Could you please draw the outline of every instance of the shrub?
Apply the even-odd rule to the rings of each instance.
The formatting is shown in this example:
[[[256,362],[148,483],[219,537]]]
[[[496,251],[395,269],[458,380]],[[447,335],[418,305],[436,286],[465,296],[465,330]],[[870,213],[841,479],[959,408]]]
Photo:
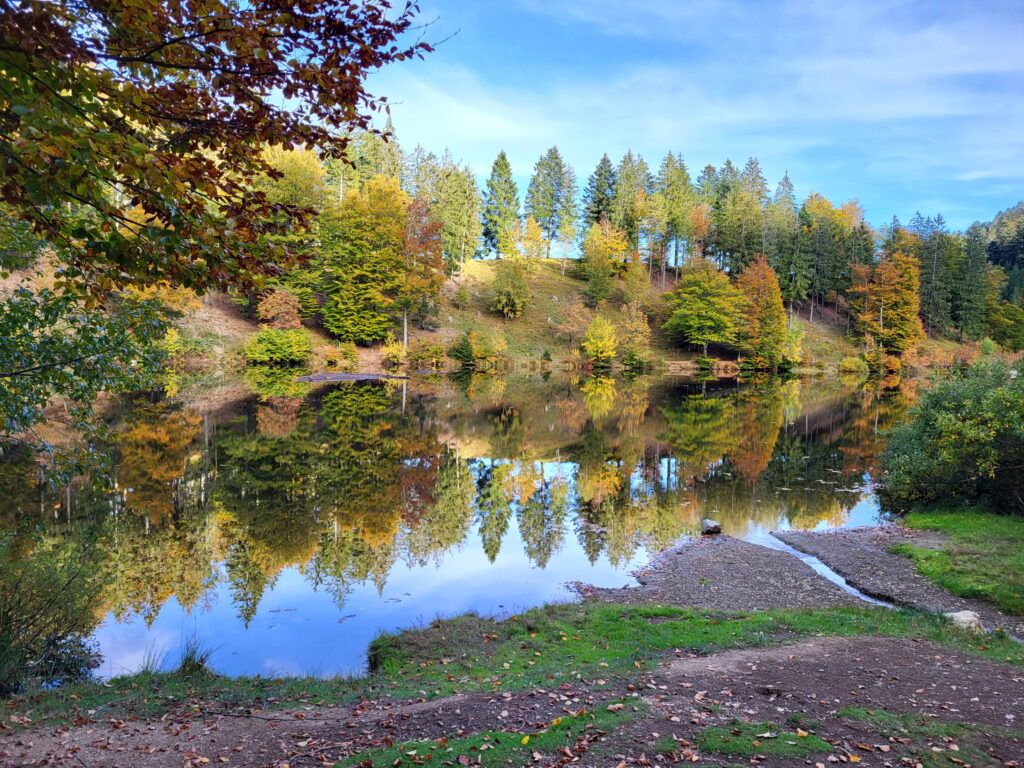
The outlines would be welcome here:
[[[460,363],[463,368],[471,369],[478,368],[484,369],[498,367],[504,362],[507,345],[503,338],[492,338],[474,331],[468,331],[448,349],[448,356]]]
[[[296,365],[306,362],[312,353],[312,342],[306,329],[289,329],[263,328],[250,338],[243,350],[243,355],[249,364],[268,365]]]
[[[446,352],[442,346],[425,342],[419,342],[409,346],[408,361],[410,368],[417,370],[427,369],[434,370],[440,370],[445,367]]]
[[[524,268],[519,264],[511,261],[503,260],[497,265],[495,283],[495,293],[489,305],[490,310],[501,314],[507,319],[512,319],[522,314],[528,304],[529,290],[524,275]]]
[[[284,330],[301,328],[300,303],[299,299],[287,291],[274,289],[259,298],[257,312],[259,318],[267,322],[270,327]]]
[[[839,371],[842,373],[853,373],[866,375],[870,372],[868,364],[861,356],[844,356],[839,363]]]
[[[597,315],[592,322],[585,335],[581,346],[583,353],[597,366],[606,366],[611,364],[617,354],[619,343],[618,335],[614,325],[601,315]]]
[[[0,698],[16,693],[29,678],[49,684],[79,681],[89,677],[98,657],[84,639],[95,626],[99,583],[92,577],[97,567],[91,553],[69,552],[42,542],[29,555],[19,551],[13,533],[0,533]]]
[[[382,362],[382,366],[387,370],[393,370],[399,368],[404,361],[405,356],[402,344],[396,341],[393,335],[389,334],[381,348]]]
[[[276,398],[293,398],[306,396],[310,390],[310,383],[295,380],[299,372],[294,369],[268,365],[253,365],[246,368],[244,378],[251,390],[265,399]]]
[[[996,511],[1024,512],[1024,447],[1024,379],[1002,361],[983,360],[973,366],[957,371],[925,393],[918,405],[911,410],[910,420],[890,431],[882,459],[883,477],[882,500],[888,508],[898,512],[950,498],[987,503]]]

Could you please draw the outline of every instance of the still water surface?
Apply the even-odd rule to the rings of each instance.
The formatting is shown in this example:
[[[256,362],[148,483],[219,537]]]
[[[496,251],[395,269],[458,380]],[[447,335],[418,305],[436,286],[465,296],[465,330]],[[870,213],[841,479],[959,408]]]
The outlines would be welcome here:
[[[733,535],[759,541],[773,529],[813,529],[870,524],[879,514],[870,486],[880,445],[879,432],[903,416],[907,398],[899,392],[879,393],[833,379],[746,384],[665,379],[570,379],[559,376],[475,376],[397,383],[359,382],[309,389],[299,385],[196,407],[137,396],[113,417],[115,467],[103,490],[84,488],[36,503],[8,488],[16,517],[39,517],[47,537],[96,542],[104,550],[103,603],[94,637],[104,658],[102,675],[135,671],[155,651],[173,662],[190,636],[215,649],[211,665],[226,674],[331,674],[363,670],[367,645],[378,634],[468,610],[495,615],[573,596],[567,581],[614,587],[633,583],[629,574],[655,551],[697,531],[701,517],[714,517]]]

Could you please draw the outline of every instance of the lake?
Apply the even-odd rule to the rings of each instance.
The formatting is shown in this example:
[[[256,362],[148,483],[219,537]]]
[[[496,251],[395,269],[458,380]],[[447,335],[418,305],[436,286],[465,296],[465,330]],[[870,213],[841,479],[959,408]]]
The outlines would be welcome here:
[[[871,488],[883,430],[904,416],[909,396],[832,378],[757,382],[647,377],[632,379],[549,375],[475,375],[329,385],[253,382],[265,394],[222,396],[184,404],[138,394],[109,411],[111,470],[58,493],[41,492],[27,463],[0,462],[0,524],[24,539],[24,547],[100,548],[96,577],[103,588],[94,639],[104,659],[98,672],[105,677],[134,671],[156,655],[173,664],[189,637],[214,650],[210,665],[226,675],[354,674],[364,670],[367,644],[377,635],[466,611],[504,615],[549,601],[572,599],[571,581],[614,587],[635,583],[629,574],[659,550],[698,532],[703,516],[720,520],[726,533],[756,541],[775,528],[821,529],[873,523],[880,515]]]

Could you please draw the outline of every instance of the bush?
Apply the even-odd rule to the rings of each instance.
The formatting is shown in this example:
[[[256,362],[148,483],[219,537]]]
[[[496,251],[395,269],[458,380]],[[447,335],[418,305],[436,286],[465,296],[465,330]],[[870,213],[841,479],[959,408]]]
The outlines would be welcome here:
[[[446,352],[442,346],[425,342],[420,342],[410,346],[408,357],[408,362],[411,369],[416,370],[428,369],[433,370],[440,370],[445,367]]]
[[[866,375],[870,372],[868,364],[861,356],[844,356],[839,364],[839,371],[842,373],[853,373]]]
[[[263,328],[250,338],[243,350],[243,354],[249,364],[266,365],[296,365],[304,363],[312,355],[312,342],[306,329],[287,329]]]
[[[78,681],[88,678],[98,658],[84,638],[96,627],[98,583],[93,577],[97,567],[90,554],[63,551],[42,542],[29,555],[19,551],[12,533],[1,533],[0,538],[0,698],[16,693],[31,678],[41,683],[56,684]]]
[[[474,331],[467,331],[448,351],[448,356],[460,363],[463,368],[472,369],[482,369],[498,367],[504,362],[507,345],[503,338],[494,339]]]
[[[381,348],[382,362],[382,366],[387,370],[394,370],[399,368],[404,361],[405,356],[402,344],[396,341],[393,335],[389,334]]]
[[[586,333],[581,346],[583,353],[597,366],[609,366],[617,354],[619,342],[617,333],[614,325],[601,315],[597,315],[592,322]]]
[[[959,370],[927,392],[911,411],[909,421],[890,431],[882,458],[883,478],[882,501],[891,510],[904,513],[917,506],[951,498],[985,503],[996,511],[1024,513],[1024,389],[1024,379],[1003,362],[984,360],[971,367]]]
[[[251,390],[265,399],[274,398],[289,398],[304,397],[310,392],[310,383],[295,380],[299,372],[294,369],[268,365],[255,365],[245,368],[244,379]]]
[[[527,307],[529,296],[529,291],[524,274],[524,268],[518,263],[502,260],[497,264],[495,282],[495,293],[489,305],[490,310],[501,314],[507,319],[517,318]]]

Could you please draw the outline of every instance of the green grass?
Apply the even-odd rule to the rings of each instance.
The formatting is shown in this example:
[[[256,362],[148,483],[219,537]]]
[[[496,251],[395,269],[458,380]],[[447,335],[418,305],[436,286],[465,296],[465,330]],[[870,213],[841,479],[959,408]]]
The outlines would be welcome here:
[[[838,717],[861,723],[885,738],[909,739],[908,752],[928,766],[952,766],[967,763],[976,767],[1002,765],[983,751],[992,738],[1015,739],[1024,739],[1024,732],[983,725],[954,722],[943,722],[919,713],[894,713],[884,710],[866,710],[854,707],[846,707],[837,712]],[[959,748],[952,752],[944,750],[950,744],[955,744]],[[939,745],[943,751],[937,752],[932,750],[932,745]]]
[[[830,752],[833,748],[830,744],[814,734],[806,732],[802,735],[782,730],[778,724],[766,722],[755,724],[743,723],[735,719],[731,725],[706,728],[698,733],[695,738],[696,744],[705,751],[732,757],[754,757],[760,755],[786,757],[807,757],[814,754]]]
[[[370,768],[412,768],[412,766],[470,764],[484,766],[529,765],[533,760],[532,753],[546,754],[563,747],[571,748],[582,735],[592,736],[620,728],[646,710],[646,706],[638,702],[614,712],[604,708],[575,715],[557,718],[544,728],[529,734],[514,732],[482,731],[466,737],[402,743],[397,745],[365,751],[336,764],[336,768],[351,766]]]
[[[462,281],[470,298],[466,307],[457,307],[448,296],[443,297],[438,315],[438,321],[445,332],[455,337],[466,331],[480,331],[504,337],[508,344],[508,356],[521,360],[530,359],[539,361],[544,351],[548,350],[556,362],[568,359],[571,346],[555,329],[555,325],[562,321],[569,298],[575,295],[582,296],[587,282],[574,276],[575,266],[571,259],[566,266],[566,275],[561,274],[561,259],[541,259],[527,277],[531,298],[523,315],[513,320],[506,320],[488,309],[492,297],[496,262],[489,260],[472,260],[467,262]],[[652,341],[654,355],[678,360],[688,356],[682,350],[672,347],[660,332],[656,332]],[[617,285],[611,297],[602,309],[602,313],[616,325],[621,325],[621,285]],[[436,334],[416,334],[426,340],[436,338]],[[653,289],[652,297],[659,292]]]
[[[69,722],[80,716],[148,717],[182,705],[200,708],[266,708],[340,703],[368,697],[431,698],[455,693],[527,690],[583,680],[596,690],[621,691],[630,680],[657,667],[667,654],[709,654],[733,648],[774,645],[812,636],[848,636],[881,635],[929,639],[949,648],[1024,665],[1024,649],[1010,639],[979,635],[955,629],[948,621],[930,614],[854,606],[812,610],[726,614],[667,606],[634,606],[587,602],[540,607],[501,622],[469,614],[435,622],[426,627],[376,639],[369,649],[374,672],[367,678],[229,678],[205,672],[192,674],[144,672],[133,676],[22,695],[0,704],[0,717],[27,716],[36,724]]]
[[[441,695],[472,690],[529,689],[555,681],[622,677],[658,663],[666,651],[708,654],[732,648],[771,645],[810,636],[883,635],[926,638],[968,652],[1024,663],[1024,650],[1013,641],[957,631],[944,619],[928,614],[855,606],[805,611],[767,611],[728,616],[719,613],[667,606],[629,606],[600,603],[582,603],[542,607],[502,622],[471,616],[436,622],[423,629],[380,637],[371,645],[371,657],[380,675],[416,689],[411,695]]]
[[[1007,614],[1024,615],[1024,518],[995,514],[964,508],[911,513],[901,522],[912,528],[941,531],[949,540],[941,549],[931,549],[905,543],[894,546],[891,550],[913,560],[919,573],[957,596],[989,600]]]

